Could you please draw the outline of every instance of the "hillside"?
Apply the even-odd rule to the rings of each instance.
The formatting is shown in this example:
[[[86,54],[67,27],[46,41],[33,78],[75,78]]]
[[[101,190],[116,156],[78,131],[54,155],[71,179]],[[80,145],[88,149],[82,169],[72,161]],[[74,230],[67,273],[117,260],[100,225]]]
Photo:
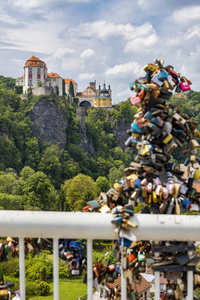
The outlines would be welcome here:
[[[126,131],[130,126],[137,108],[131,105],[128,100],[114,106],[112,110],[107,110],[91,108],[87,110],[85,121],[85,129],[81,128],[79,122],[76,118],[76,104],[69,105],[64,97],[50,96],[32,96],[27,100],[21,100],[14,90],[14,79],[0,76],[0,179],[1,185],[0,194],[0,207],[12,209],[12,205],[6,205],[7,194],[12,198],[13,209],[28,209],[34,206],[39,209],[63,209],[63,205],[60,204],[62,196],[58,192],[65,181],[74,178],[77,174],[81,173],[90,177],[95,181],[102,175],[111,185],[116,178],[123,176],[122,169],[134,160],[134,148],[125,148],[124,143],[128,137]],[[183,96],[175,95],[169,100],[175,107],[182,104],[182,112],[186,113],[193,120],[200,122],[200,92],[191,91]],[[45,192],[49,191],[47,204],[35,203],[33,196],[30,201],[29,193],[34,190],[32,176],[35,176],[35,184],[41,181],[47,185]],[[174,154],[177,162],[185,161],[181,150]],[[8,186],[8,176],[10,181],[10,186]],[[13,199],[14,195],[17,200]],[[27,180],[29,185],[27,188]]]

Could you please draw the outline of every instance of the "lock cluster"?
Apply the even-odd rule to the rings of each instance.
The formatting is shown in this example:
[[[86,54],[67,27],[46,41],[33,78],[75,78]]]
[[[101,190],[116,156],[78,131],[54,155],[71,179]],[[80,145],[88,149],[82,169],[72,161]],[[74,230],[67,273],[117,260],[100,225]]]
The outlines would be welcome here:
[[[143,68],[146,73],[144,77],[137,78],[134,82],[130,83],[130,89],[136,93],[129,99],[133,105],[138,105],[138,111],[133,117],[131,128],[126,132],[129,136],[125,143],[126,147],[134,147],[138,150],[135,159],[124,171],[124,175],[119,181],[115,182],[114,186],[105,193],[100,193],[99,199],[88,202],[83,211],[98,211],[102,213],[112,212],[113,216],[112,222],[119,237],[114,251],[123,272],[123,276],[127,278],[129,287],[134,287],[134,283],[141,280],[140,272],[145,272],[146,265],[151,265],[153,270],[163,272],[165,277],[168,281],[167,290],[162,294],[163,299],[178,299],[187,295],[187,271],[195,271],[194,283],[199,286],[198,273],[195,268],[199,261],[195,254],[195,244],[155,241],[136,241],[123,236],[129,237],[128,232],[134,227],[137,233],[137,225],[132,221],[135,207],[140,203],[143,207],[140,213],[155,214],[173,214],[178,215],[188,212],[199,212],[199,198],[196,190],[193,185],[194,181],[200,179],[200,159],[197,155],[199,144],[195,139],[200,137],[200,133],[197,128],[198,123],[192,120],[183,112],[180,104],[176,109],[173,104],[168,102],[174,91],[181,92],[190,90],[191,81],[174,70],[173,66],[164,66],[164,60],[160,59],[148,64]],[[170,161],[173,152],[179,148],[187,156],[184,163],[189,177],[185,178],[184,173],[176,163]],[[136,290],[128,290],[129,299],[139,299]]]

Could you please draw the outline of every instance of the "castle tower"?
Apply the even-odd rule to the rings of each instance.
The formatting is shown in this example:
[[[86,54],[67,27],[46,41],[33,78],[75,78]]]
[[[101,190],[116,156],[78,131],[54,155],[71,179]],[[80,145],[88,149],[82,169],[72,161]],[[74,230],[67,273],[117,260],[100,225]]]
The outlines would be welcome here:
[[[45,87],[46,84],[45,84],[47,76],[47,67],[45,63],[38,58],[37,58],[34,56],[31,57],[31,58],[27,60],[24,66],[24,81],[23,92],[26,93],[29,87],[30,88],[35,88],[38,86],[38,82],[41,81]]]

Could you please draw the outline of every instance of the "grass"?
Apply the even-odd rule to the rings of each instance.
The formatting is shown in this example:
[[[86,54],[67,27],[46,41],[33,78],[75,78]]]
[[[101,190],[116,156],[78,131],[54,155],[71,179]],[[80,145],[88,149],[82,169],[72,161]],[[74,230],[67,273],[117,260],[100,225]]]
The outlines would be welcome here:
[[[77,297],[86,297],[87,293],[87,285],[82,283],[82,278],[83,277],[79,278],[59,279],[59,291],[60,297],[58,297],[62,300],[64,299],[69,300],[75,300],[79,298]],[[28,299],[31,300],[36,300],[34,299],[41,300],[53,300],[53,282],[51,282],[50,284],[49,282],[51,289],[50,294],[47,296],[28,296]]]

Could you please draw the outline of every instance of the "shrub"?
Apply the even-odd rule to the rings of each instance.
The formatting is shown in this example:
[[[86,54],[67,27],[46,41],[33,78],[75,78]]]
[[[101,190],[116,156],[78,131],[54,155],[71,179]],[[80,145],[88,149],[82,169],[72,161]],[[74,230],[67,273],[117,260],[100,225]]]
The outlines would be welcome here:
[[[50,290],[50,285],[47,283],[43,281],[42,280],[37,288],[37,291],[40,296],[45,296],[49,294]]]

